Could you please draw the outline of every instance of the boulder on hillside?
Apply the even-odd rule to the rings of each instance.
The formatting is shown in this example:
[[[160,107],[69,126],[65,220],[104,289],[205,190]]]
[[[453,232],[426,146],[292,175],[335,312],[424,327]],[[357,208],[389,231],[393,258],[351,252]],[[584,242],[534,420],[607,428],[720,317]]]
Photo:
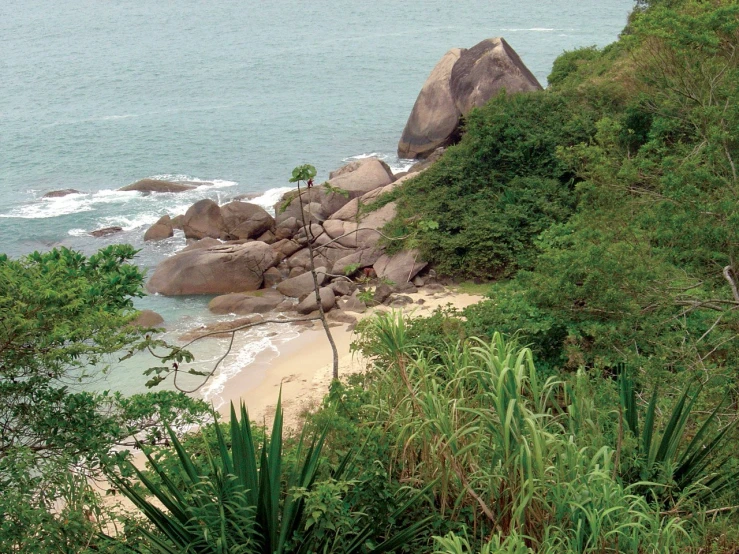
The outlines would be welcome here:
[[[272,267],[265,271],[263,278],[264,278],[263,287],[265,289],[270,289],[276,286],[279,282],[283,281],[285,277],[279,269],[275,267]]]
[[[336,296],[348,296],[352,294],[357,289],[357,285],[353,282],[348,280],[338,279],[329,284],[329,286],[334,292]]]
[[[207,237],[216,238],[225,238],[227,234],[227,227],[218,204],[212,200],[208,199],[204,199],[197,202],[190,207],[185,214],[182,221],[182,227],[186,238],[201,239]]]
[[[276,263],[276,257],[270,246],[260,242],[251,242],[244,244],[235,244],[212,246],[204,248],[186,249],[163,261],[156,269],[146,287],[149,292],[166,295],[223,294],[256,290],[262,286],[264,272]]]
[[[395,285],[400,285],[408,282],[428,264],[419,259],[420,255],[418,251],[414,250],[403,251],[391,256],[383,254],[373,266],[378,278],[383,279],[387,279]]]
[[[345,171],[330,180],[329,184],[333,187],[340,189],[349,193],[347,200],[364,194],[379,187],[385,186],[393,182],[395,178],[389,166],[384,162],[375,158],[368,158],[352,164],[353,169]],[[332,210],[327,213],[333,213]]]
[[[337,211],[331,215],[330,219],[335,219],[347,221],[355,221],[357,217],[359,212],[360,198],[354,198],[349,202]]]
[[[334,274],[342,275],[346,275],[347,272],[352,273],[357,270],[373,266],[383,254],[380,250],[373,248],[365,248],[353,252],[337,260],[334,264],[332,270]]]
[[[242,315],[257,313],[266,313],[272,311],[285,300],[284,296],[278,292],[272,289],[265,289],[252,292],[242,293],[233,293],[216,297],[208,304],[208,309],[215,314],[226,314],[230,313]]]
[[[94,237],[99,238],[115,234],[122,231],[122,227],[118,226],[109,227],[98,229],[91,232],[89,234]]]
[[[228,234],[238,239],[250,239],[258,237],[274,227],[274,219],[261,207],[255,204],[238,201],[234,201],[220,207],[220,213],[223,219]]]
[[[276,227],[275,232],[276,238],[281,239],[287,239],[292,238],[295,233],[301,228],[301,224],[296,217],[288,217],[280,222]]]
[[[286,258],[291,256],[301,249],[302,247],[297,241],[286,239],[282,239],[270,245],[279,257],[280,261]]]
[[[169,215],[166,215],[162,217],[147,230],[144,235],[144,241],[156,241],[165,239],[173,236],[174,234],[171,219]]]
[[[309,248],[303,248],[291,256],[287,260],[287,264],[290,269],[296,268],[300,268],[307,271],[311,268],[310,253]],[[332,261],[322,252],[316,252],[314,249],[314,266],[319,267],[324,267],[328,269],[333,267]]]
[[[336,304],[336,298],[333,290],[329,287],[323,287],[319,289],[319,295],[324,313],[330,311]],[[298,313],[305,315],[319,309],[315,294],[312,290],[303,301],[298,304],[297,309]]]
[[[537,79],[525,65],[511,46],[502,38],[490,38],[463,52],[453,68],[450,79],[451,92],[457,108],[463,116],[473,108],[482,106],[496,94],[504,88],[508,94],[543,90]]]
[[[71,188],[69,189],[57,190],[48,192],[43,195],[43,198],[57,198],[62,197],[73,194],[80,194],[80,191]]]
[[[402,158],[424,158],[436,150],[457,140],[461,117],[467,115],[472,108],[481,106],[502,89],[509,93],[528,92],[543,89],[509,44],[503,38],[493,38],[482,41],[470,49],[452,49],[440,60],[423,86],[407,122],[398,145],[398,155]]]
[[[298,298],[303,296],[314,290],[314,283],[312,274],[309,271],[300,275],[288,279],[278,284],[276,288],[279,293],[289,297]],[[320,267],[315,269],[319,288],[328,280],[326,267]]]
[[[147,178],[125,186],[117,190],[122,191],[137,191],[147,193],[155,192],[160,193],[172,193],[183,192],[195,189],[196,185]]]
[[[449,82],[453,68],[463,52],[461,48],[454,48],[446,53],[436,65],[421,89],[402,134],[398,147],[398,156],[402,158],[411,158],[422,157],[440,146],[444,146],[452,141],[458,131],[460,113],[452,96]]]

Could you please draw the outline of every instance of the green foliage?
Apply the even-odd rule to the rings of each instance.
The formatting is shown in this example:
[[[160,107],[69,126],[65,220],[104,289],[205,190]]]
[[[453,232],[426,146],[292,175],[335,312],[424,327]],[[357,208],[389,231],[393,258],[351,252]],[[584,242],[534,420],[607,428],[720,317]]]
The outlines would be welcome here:
[[[255,443],[250,420],[243,403],[239,419],[231,406],[230,437],[224,435],[220,426],[214,426],[216,449],[205,448],[207,464],[196,464],[175,433],[168,427],[168,433],[179,463],[166,469],[152,455],[146,455],[157,479],[153,480],[145,473],[133,467],[141,482],[159,503],[148,500],[134,485],[113,473],[111,478],[151,522],[155,531],[144,531],[155,551],[171,553],[186,551],[229,553],[336,552],[348,553],[357,552],[380,553],[394,550],[406,542],[426,523],[423,519],[378,544],[377,535],[378,522],[364,521],[363,515],[355,510],[350,498],[351,481],[342,480],[342,476],[351,466],[351,457],[345,455],[329,479],[318,479],[326,431],[317,435],[306,445],[302,435],[294,452],[296,462],[286,470],[283,450],[281,405],[278,401],[270,442],[264,439],[259,449]],[[393,517],[405,511],[417,498],[413,496]]]
[[[557,147],[585,142],[595,133],[594,122],[585,109],[573,115],[565,97],[559,93],[509,95],[502,94],[468,116],[466,132],[460,144],[449,148],[443,157],[427,171],[401,186],[398,193],[399,216],[388,228],[392,236],[410,235],[415,237],[425,256],[442,271],[459,275],[487,277],[509,273],[519,267],[530,267],[535,257],[533,239],[555,222],[566,221],[574,207],[573,183],[574,173],[557,157]]]
[[[660,505],[652,504],[650,496],[619,481],[617,446],[599,445],[594,438],[601,436],[592,426],[613,425],[612,419],[599,419],[598,408],[580,382],[588,378],[581,374],[573,387],[553,377],[543,380],[537,373],[530,349],[520,348],[496,334],[491,341],[438,342],[435,348],[423,348],[414,344],[405,320],[397,314],[384,314],[371,321],[373,338],[362,350],[377,362],[365,390],[366,405],[362,408],[381,429],[389,448],[387,464],[406,479],[433,484],[434,502],[441,518],[475,529],[475,542],[496,534],[490,552],[505,552],[508,545],[537,551],[598,552],[613,550],[635,552],[648,546],[650,551],[669,552],[685,542],[684,524],[677,518],[660,515]],[[457,533],[439,541],[450,552],[477,552],[464,544]],[[638,482],[639,487],[650,487],[649,483]]]
[[[712,430],[717,423],[721,402],[697,429],[692,429],[694,407],[702,387],[698,386],[696,391],[687,386],[673,407],[663,431],[657,436],[656,410],[659,390],[655,387],[648,405],[641,433],[639,427],[639,411],[637,406],[635,384],[627,371],[623,369],[619,377],[621,403],[626,427],[637,439],[637,467],[640,480],[663,484],[664,490],[655,490],[661,499],[677,497],[683,492],[685,497],[701,501],[719,497],[726,489],[734,489],[739,481],[739,473],[725,472],[725,466],[731,457],[721,455],[739,420],[735,419],[711,434]]]
[[[112,448],[125,443],[133,433],[141,433],[142,440],[156,441],[166,420],[174,424],[196,421],[205,410],[205,404],[179,393],[161,391],[155,394],[126,397],[119,393],[85,391],[84,386],[108,369],[107,365],[119,351],[145,341],[144,330],[128,324],[136,315],[131,299],[141,295],[142,275],[130,262],[136,252],[129,246],[109,246],[89,258],[64,248],[15,260],[0,256],[0,477],[0,487],[7,502],[0,509],[0,543],[24,545],[43,529],[58,550],[81,548],[95,532],[95,527],[85,520],[84,510],[74,511],[71,500],[82,498],[91,510],[90,495],[78,477],[96,473],[100,466],[123,457],[126,453]],[[68,507],[60,512],[56,509],[61,501]]]
[[[349,264],[345,266],[344,271],[344,275],[349,276],[353,275],[355,273],[360,269],[361,265],[362,264],[356,263],[352,264]]]
[[[586,62],[590,62],[596,59],[600,56],[600,52],[594,47],[587,47],[578,49],[573,51],[565,52],[557,57],[553,65],[552,71],[548,77],[548,82],[549,86],[556,87],[560,85],[570,76],[577,73],[579,66]]]
[[[315,167],[309,164],[305,164],[300,166],[295,167],[292,172],[292,176],[289,182],[308,181],[313,179],[317,175],[317,171]]]

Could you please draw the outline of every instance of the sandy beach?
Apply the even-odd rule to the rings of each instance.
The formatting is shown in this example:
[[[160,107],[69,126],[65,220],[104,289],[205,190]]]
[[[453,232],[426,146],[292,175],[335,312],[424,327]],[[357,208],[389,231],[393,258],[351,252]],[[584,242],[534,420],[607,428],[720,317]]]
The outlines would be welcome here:
[[[331,348],[319,322],[315,322],[314,327],[303,331],[299,337],[281,345],[277,357],[271,352],[262,354],[249,366],[229,380],[220,396],[225,400],[219,411],[227,418],[230,404],[244,402],[253,421],[269,423],[273,416],[281,385],[285,424],[286,428],[295,430],[299,427],[304,413],[317,407],[328,390],[332,375],[332,355]],[[429,315],[435,308],[449,304],[457,308],[463,308],[481,300],[481,296],[449,291],[421,291],[409,295],[415,302],[403,308],[402,312],[416,316]],[[349,325],[343,324],[331,328],[339,355],[339,374],[341,379],[365,369],[365,360],[357,353],[350,352],[350,345],[357,335],[348,329]],[[359,319],[370,317],[381,311],[391,311],[387,306],[377,306],[361,314],[351,313]]]

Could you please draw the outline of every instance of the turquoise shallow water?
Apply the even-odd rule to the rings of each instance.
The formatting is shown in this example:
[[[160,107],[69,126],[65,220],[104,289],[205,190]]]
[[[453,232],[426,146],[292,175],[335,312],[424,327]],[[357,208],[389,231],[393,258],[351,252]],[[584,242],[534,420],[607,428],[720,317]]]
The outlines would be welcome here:
[[[182,237],[156,244],[142,244],[144,228],[164,213],[176,214],[204,195],[223,201],[242,192],[262,192],[286,186],[293,166],[308,162],[318,167],[321,178],[353,156],[377,153],[396,168],[404,165],[393,153],[420,87],[439,58],[453,46],[469,47],[487,37],[504,36],[543,84],[558,53],[581,46],[610,44],[618,35],[634,2],[630,0],[520,0],[458,1],[429,0],[419,5],[383,0],[367,3],[334,0],[327,2],[234,0],[146,2],[139,0],[3,0],[0,4],[0,249],[13,256],[62,244],[89,252],[114,240],[130,242],[142,249],[138,262],[146,269],[184,244]],[[125,184],[150,176],[177,177],[215,182],[185,196],[169,195],[142,196],[113,192]],[[153,307],[181,327],[201,313],[205,300],[148,298],[140,305]],[[110,239],[91,239],[87,231],[118,224],[126,231]],[[75,187],[83,194],[58,200],[39,200],[45,191]],[[261,199],[266,206],[276,200],[276,193]]]

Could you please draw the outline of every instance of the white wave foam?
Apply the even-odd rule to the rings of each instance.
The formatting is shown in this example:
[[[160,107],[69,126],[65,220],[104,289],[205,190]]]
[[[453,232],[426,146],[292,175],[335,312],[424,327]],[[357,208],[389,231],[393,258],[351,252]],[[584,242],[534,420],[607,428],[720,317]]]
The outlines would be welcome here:
[[[343,163],[371,158],[376,158],[386,163],[394,174],[408,171],[412,165],[417,161],[415,160],[398,158],[396,154],[382,153],[373,152],[360,154],[343,159]]]
[[[244,335],[245,344],[234,354],[229,356],[218,372],[204,388],[202,394],[204,400],[212,402],[216,409],[223,405],[224,401],[219,395],[224,391],[226,384],[231,378],[245,370],[255,361],[258,355],[269,350],[279,355],[278,345],[296,338],[300,334],[294,329],[280,329],[279,335],[273,337],[275,329],[269,325],[253,329]]]
[[[199,188],[203,187],[218,188],[230,187],[238,185],[238,182],[224,179],[203,179],[183,174],[158,174],[147,178],[149,179],[189,183],[199,185],[200,184]]]
[[[126,114],[122,115],[116,115],[104,116],[99,119],[105,121],[114,120],[118,120],[131,118],[138,117],[138,115],[134,114]]]
[[[255,204],[260,206],[273,215],[274,215],[274,206],[284,194],[292,190],[292,187],[278,187],[280,188],[269,189],[259,196],[251,199],[247,202]]]

